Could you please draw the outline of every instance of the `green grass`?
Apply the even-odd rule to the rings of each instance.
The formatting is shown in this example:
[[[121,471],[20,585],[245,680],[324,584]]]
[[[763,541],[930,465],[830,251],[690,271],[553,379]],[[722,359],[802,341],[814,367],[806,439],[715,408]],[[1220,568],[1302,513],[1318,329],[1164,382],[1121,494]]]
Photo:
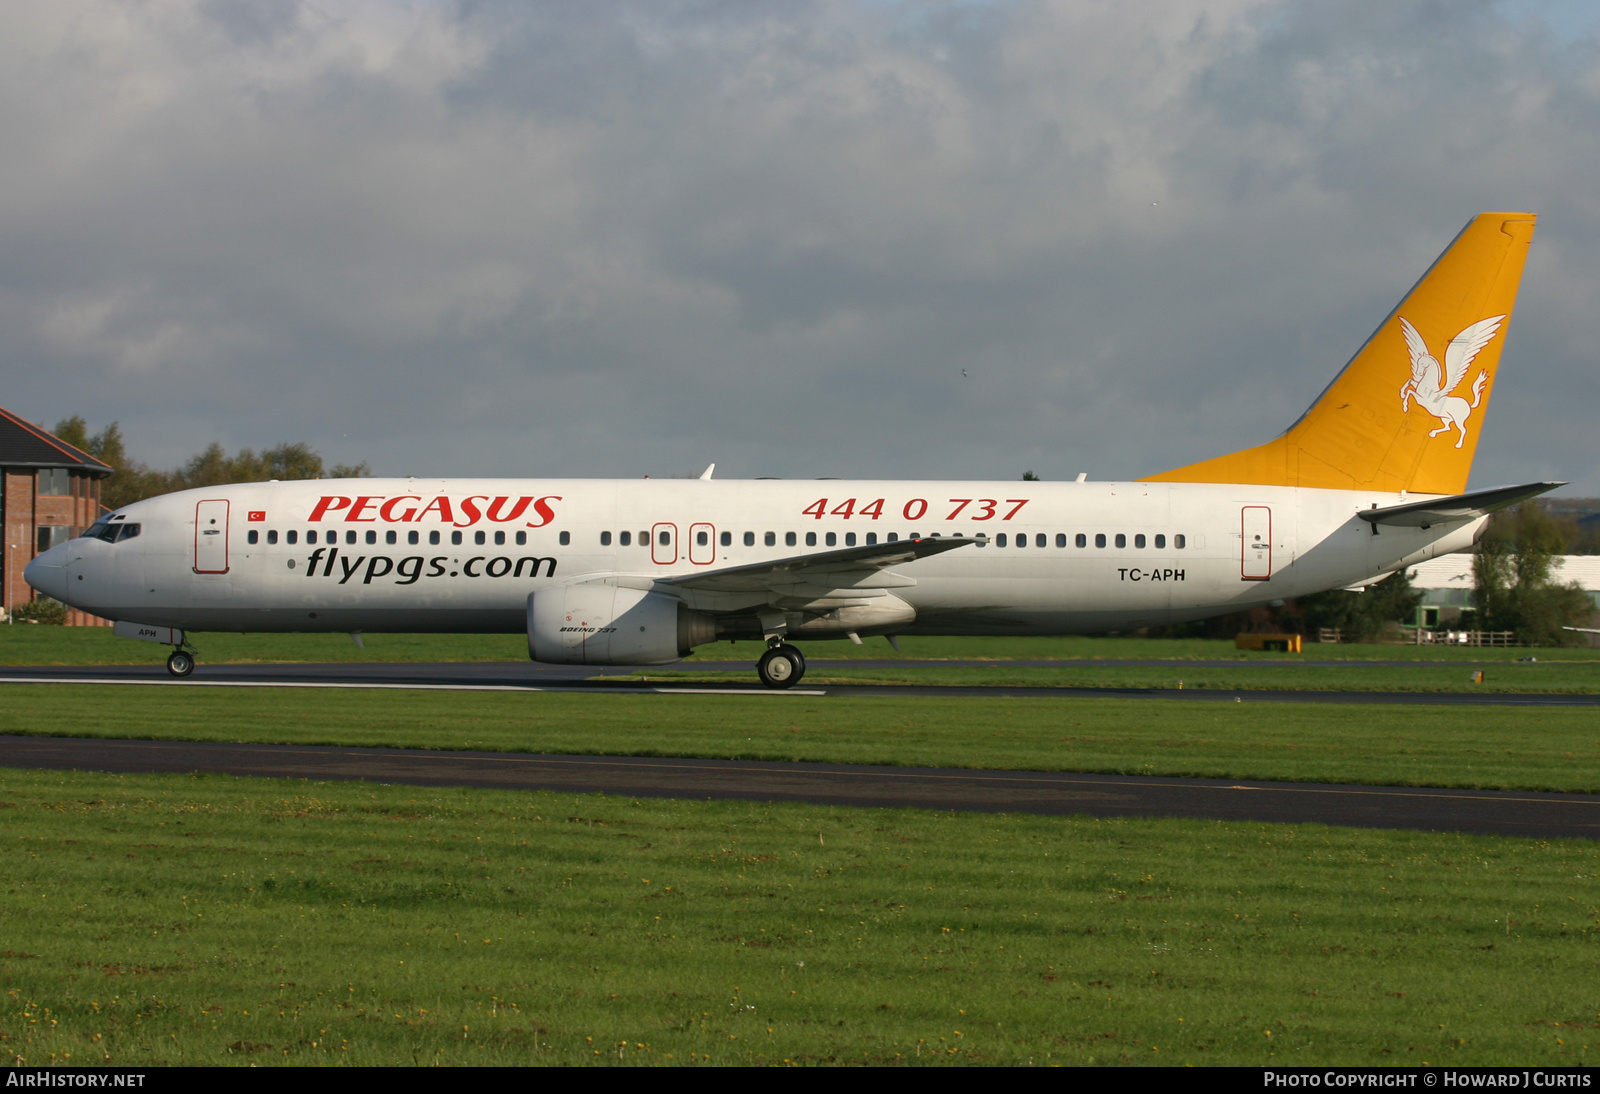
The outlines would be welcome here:
[[[608,1064],[863,1063],[1363,1065],[1585,1065],[1600,1046],[1600,845],[1252,824],[1087,819],[667,801],[194,777],[0,771],[0,910],[5,922],[0,1058],[12,1064]]]
[[[1242,663],[1312,660],[1399,660],[1424,662],[1509,661],[1531,656],[1547,661],[1600,664],[1600,651],[1585,648],[1567,649],[1478,648],[1389,645],[1309,645],[1301,655],[1235,650],[1231,641],[1119,637],[992,638],[905,637],[898,655],[883,638],[867,639],[861,647],[847,641],[800,642],[809,659],[981,659],[985,660],[1098,659],[1238,660]],[[527,661],[527,642],[523,635],[364,634],[362,650],[345,634],[232,634],[219,632],[193,634],[203,663]],[[0,665],[161,664],[166,655],[166,647],[113,636],[109,629],[0,624]],[[698,647],[689,661],[756,661],[764,647],[756,642],[723,643]]]
[[[1600,720],[1593,709],[1355,705],[1194,703],[1090,698],[819,698],[790,695],[726,696],[61,685],[9,685],[5,690],[7,732],[47,735],[729,758],[1074,771],[1321,782],[1600,792]]]

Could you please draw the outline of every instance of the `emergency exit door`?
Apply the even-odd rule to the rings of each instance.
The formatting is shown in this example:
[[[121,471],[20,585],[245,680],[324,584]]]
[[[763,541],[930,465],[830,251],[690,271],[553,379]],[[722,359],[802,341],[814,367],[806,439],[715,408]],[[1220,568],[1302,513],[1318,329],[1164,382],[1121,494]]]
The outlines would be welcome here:
[[[652,526],[651,537],[651,549],[652,561],[659,565],[671,565],[678,561],[677,526],[671,523],[657,523]]]
[[[1241,529],[1241,580],[1265,580],[1270,578],[1272,571],[1271,522],[1270,508],[1263,506],[1247,506],[1242,508]]]
[[[204,500],[197,503],[193,570],[197,573],[209,573],[220,574],[228,572],[228,536],[229,502],[225,500]]]

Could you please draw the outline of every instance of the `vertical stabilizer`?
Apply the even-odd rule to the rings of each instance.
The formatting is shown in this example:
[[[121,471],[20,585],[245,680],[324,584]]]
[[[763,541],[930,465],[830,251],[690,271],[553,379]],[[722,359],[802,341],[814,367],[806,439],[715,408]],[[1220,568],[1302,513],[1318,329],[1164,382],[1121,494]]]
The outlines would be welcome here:
[[[1481,213],[1463,230],[1318,399],[1287,432],[1266,444],[1153,476],[1145,481],[1242,483],[1454,495],[1465,490],[1534,227],[1533,214]]]

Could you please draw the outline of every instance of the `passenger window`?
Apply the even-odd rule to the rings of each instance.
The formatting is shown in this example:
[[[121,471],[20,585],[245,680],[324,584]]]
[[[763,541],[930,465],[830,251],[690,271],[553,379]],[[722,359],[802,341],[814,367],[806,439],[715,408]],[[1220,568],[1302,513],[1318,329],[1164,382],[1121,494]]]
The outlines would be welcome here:
[[[1115,537],[1115,546],[1120,549],[1125,548],[1126,546],[1126,538],[1125,534],[1119,533]]]
[[[274,529],[267,532],[266,540],[269,545],[273,545],[277,544],[279,536],[277,530]]]
[[[770,547],[776,545],[776,537],[774,532],[769,531],[764,534],[764,545]]]
[[[486,542],[486,535],[484,531],[480,530],[474,533],[474,544],[478,546],[483,546]]]
[[[661,546],[669,546],[671,543],[671,534],[668,530],[663,530],[658,533],[658,541]]]
[[[918,540],[921,538],[919,533],[915,531],[908,533],[907,539],[914,541]]]
[[[287,544],[294,546],[297,542],[298,535],[297,530],[290,529],[286,533],[285,539]]]
[[[723,547],[731,546],[732,540],[732,536],[730,532],[724,531],[719,535],[720,545]]]
[[[815,532],[808,532],[806,535],[806,546],[813,547],[817,545],[817,537]]]
[[[704,531],[699,531],[696,536],[696,546],[707,546],[709,541],[708,534]]]
[[[600,544],[603,546],[611,546],[612,535],[610,531],[602,531],[600,534]]]
[[[410,530],[407,534],[407,543],[410,545],[418,545],[420,541],[420,535],[418,531],[414,530]]]
[[[437,529],[429,532],[429,545],[439,545],[441,540],[440,532]]]
[[[1136,534],[1134,538],[1134,545],[1136,549],[1143,549],[1146,545],[1146,538],[1144,534]]]
[[[1042,548],[1047,546],[1047,538],[1045,534],[1041,533],[1036,535],[1035,544],[1036,547]]]
[[[743,535],[743,544],[748,547],[753,547],[755,544],[755,533],[747,531]]]
[[[494,534],[494,543],[498,546],[502,546],[506,543],[505,532],[502,530],[497,530]]]
[[[347,545],[354,545],[357,541],[357,534],[355,530],[347,530],[345,541]]]
[[[257,543],[259,538],[257,530],[252,529],[247,534],[247,543],[253,545]]]
[[[306,534],[306,543],[313,543],[317,542],[317,530],[314,528]]]
[[[1006,547],[1008,542],[1006,533],[1000,533],[996,535],[996,545],[999,547]]]
[[[640,547],[645,547],[649,545],[650,539],[648,531],[642,530],[638,533],[637,542]]]
[[[1173,536],[1173,544],[1175,549],[1183,549],[1186,545],[1186,537],[1181,534]]]
[[[561,531],[558,538],[560,545],[565,546],[570,545],[571,539],[569,531]]]
[[[1079,548],[1085,548],[1087,545],[1087,539],[1086,535],[1082,533],[1078,533],[1075,537],[1075,545]]]
[[[457,546],[461,545],[463,541],[462,533],[458,530],[451,533],[451,544]]]
[[[825,536],[825,545],[831,547],[837,544],[837,534],[829,531]]]
[[[619,533],[618,541],[620,546],[631,546],[631,533],[627,531],[623,531]],[[520,537],[524,533],[518,533]],[[519,538],[519,544],[522,540]]]
[[[785,546],[797,546],[797,534],[793,531],[785,533]]]
[[[877,545],[877,534],[872,532],[866,533],[866,545]]]
[[[857,534],[853,532],[850,532],[845,534],[845,545],[848,547],[852,547],[857,545]]]
[[[521,546],[526,544],[527,540],[527,533],[524,531],[518,531],[515,535],[515,541],[517,545]],[[626,537],[626,532],[622,534]]]
[[[1057,548],[1065,548],[1067,545],[1067,536],[1063,533],[1057,533],[1055,539]]]
[[[886,542],[897,542],[899,538],[898,533],[891,533],[893,532],[887,534],[886,538]]]
[[[1101,533],[1097,533],[1095,536],[1095,544],[1096,548],[1105,548],[1107,545],[1107,540],[1105,534]]]
[[[1166,545],[1166,540],[1165,536],[1161,534],[1157,534],[1154,538],[1154,546],[1158,549],[1163,549]]]
[[[387,530],[385,536],[385,542],[390,545],[395,545],[398,541],[398,533],[394,530]]]
[[[370,545],[377,543],[377,535],[375,530],[368,530],[365,534],[366,543]]]

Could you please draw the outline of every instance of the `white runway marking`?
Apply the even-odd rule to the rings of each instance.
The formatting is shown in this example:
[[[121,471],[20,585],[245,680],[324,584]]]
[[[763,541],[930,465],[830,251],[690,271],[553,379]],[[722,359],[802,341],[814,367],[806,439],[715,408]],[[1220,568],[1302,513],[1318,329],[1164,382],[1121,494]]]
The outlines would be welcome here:
[[[640,693],[686,695],[825,696],[824,690],[764,690],[700,688],[658,688],[650,687],[604,688],[575,686],[515,685],[444,684],[367,682],[335,682],[231,681],[78,677],[0,677],[0,684],[71,684],[275,688],[389,689],[506,692],[556,692],[590,694],[636,694]]]

